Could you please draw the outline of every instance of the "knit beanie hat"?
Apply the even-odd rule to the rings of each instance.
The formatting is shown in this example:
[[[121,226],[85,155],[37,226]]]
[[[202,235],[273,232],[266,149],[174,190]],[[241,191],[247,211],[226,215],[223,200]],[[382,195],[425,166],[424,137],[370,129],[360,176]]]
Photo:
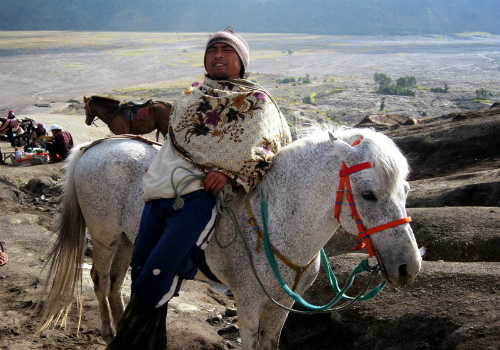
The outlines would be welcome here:
[[[224,43],[229,45],[234,48],[241,60],[244,69],[245,71],[247,67],[249,62],[249,47],[247,43],[243,38],[238,35],[229,27],[222,31],[217,32],[211,35],[208,40],[206,46],[205,52],[204,65],[206,61],[206,52],[208,48],[212,45],[216,43]]]

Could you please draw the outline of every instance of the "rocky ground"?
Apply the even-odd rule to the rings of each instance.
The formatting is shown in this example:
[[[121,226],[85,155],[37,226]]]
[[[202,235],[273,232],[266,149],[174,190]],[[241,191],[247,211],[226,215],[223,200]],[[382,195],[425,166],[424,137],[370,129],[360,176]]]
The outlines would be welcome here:
[[[406,43],[378,42],[367,48],[358,39],[336,38],[350,43],[326,50],[331,38],[312,38],[321,42],[320,49],[311,46],[311,37],[251,35],[249,42],[257,50],[252,57],[252,78],[270,90],[278,101],[294,132],[302,125],[309,123],[347,124],[374,127],[394,138],[410,161],[412,190],[408,200],[408,212],[413,218],[412,226],[419,244],[428,247],[421,273],[413,285],[403,288],[388,287],[379,297],[343,312],[316,316],[290,315],[282,334],[280,349],[500,349],[500,265],[499,154],[500,110],[488,106],[499,99],[497,52],[484,53],[481,48],[468,51],[455,43],[439,39],[440,52],[412,49],[427,45],[408,39]],[[32,48],[31,33],[22,33],[21,55],[0,57],[0,77],[10,86],[0,92],[0,114],[13,107],[19,116],[32,118],[47,125],[57,123],[72,133],[76,143],[91,141],[106,135],[109,131],[101,122],[91,128],[84,124],[82,96],[93,94],[107,95],[124,100],[145,100],[150,98],[172,102],[190,82],[201,79],[202,71],[199,61],[205,36],[185,34],[173,39],[156,33],[121,38],[119,34],[43,33],[52,39],[44,42],[38,55],[23,52]],[[34,339],[33,334],[38,324],[36,311],[33,307],[38,300],[44,277],[43,267],[55,237],[52,232],[59,209],[60,187],[65,177],[61,163],[28,167],[0,166],[0,241],[4,242],[10,261],[0,269],[0,349],[106,349],[100,335],[100,317],[89,274],[91,257],[87,255],[84,270],[82,323],[77,327],[77,309],[72,309],[66,329],[55,328]],[[192,281],[170,305],[168,321],[170,349],[212,349],[239,348],[238,320],[230,294],[223,287]],[[406,75],[416,75],[419,85],[416,98],[376,94],[372,77],[375,72],[388,73],[393,79]],[[340,231],[326,247],[333,266],[341,280],[364,255],[343,253],[352,246],[353,238]],[[323,275],[305,295],[308,301],[320,303],[331,296]],[[67,41],[99,46],[99,51],[61,48]],[[308,73],[312,79],[311,84],[277,82],[286,77],[304,78]],[[479,87],[495,92],[488,100],[476,100],[475,91]],[[432,93],[428,90],[447,82],[452,88],[449,94]],[[1,152],[12,152],[9,142],[0,139]],[[125,300],[129,298],[129,279],[125,284]],[[308,95],[316,100],[312,104],[302,103]],[[282,53],[282,47],[293,48],[294,54]],[[6,33],[0,33],[0,44],[4,46]]]
[[[376,126],[392,136],[407,155],[414,171],[410,180],[413,189],[408,200],[408,212],[413,218],[412,226],[419,243],[427,248],[422,270],[414,284],[403,288],[388,286],[379,297],[343,312],[313,316],[291,315],[284,328],[281,343],[283,349],[498,349],[500,342],[500,260],[498,254],[500,250],[500,211],[498,207],[498,165],[500,155],[492,150],[499,150],[497,138],[500,121],[500,108],[444,116],[408,126],[380,124]],[[8,264],[0,269],[0,349],[104,349],[105,345],[101,338],[98,308],[89,277],[90,257],[85,258],[84,301],[82,322],[77,335],[76,310],[71,312],[66,330],[55,328],[44,333],[41,337],[32,338],[37,324],[37,312],[33,307],[38,299],[43,279],[42,266],[55,238],[52,232],[59,205],[60,186],[65,177],[61,163],[27,167],[2,166],[0,180],[0,217],[2,232],[0,239],[4,242],[10,258]],[[169,349],[218,349],[239,347],[237,317],[234,313],[234,303],[224,288],[192,281],[170,305],[168,321],[169,333]],[[352,246],[352,238],[341,231],[327,247],[332,265],[342,280],[365,255],[341,253]],[[306,294],[307,301],[324,303],[332,294],[323,275]],[[460,152],[462,156],[450,155],[456,142],[460,142],[463,150],[472,147],[479,148],[476,153]],[[481,128],[481,139],[474,132],[475,127]],[[125,299],[129,297],[128,279],[125,288]],[[436,146],[429,152],[429,142]]]

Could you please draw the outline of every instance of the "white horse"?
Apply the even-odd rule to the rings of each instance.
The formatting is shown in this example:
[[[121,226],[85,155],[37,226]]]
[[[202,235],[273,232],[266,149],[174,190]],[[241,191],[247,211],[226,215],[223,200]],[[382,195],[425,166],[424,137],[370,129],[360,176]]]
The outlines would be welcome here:
[[[407,161],[392,141],[382,134],[366,129],[340,129],[330,141],[327,131],[319,131],[284,148],[278,153],[269,174],[248,197],[256,222],[262,224],[260,191],[267,193],[269,238],[277,250],[297,266],[311,265],[302,275],[295,289],[296,293],[301,294],[312,284],[318,273],[320,261],[315,258],[340,224],[349,232],[358,235],[358,227],[352,217],[349,204],[344,199],[340,205],[339,222],[335,218],[335,199],[340,180],[340,172],[344,162],[349,166],[369,162],[368,166],[349,175],[355,204],[365,227],[369,229],[391,222],[396,222],[397,226],[385,229],[370,236],[373,247],[385,267],[381,277],[400,286],[411,283],[419,271],[421,259],[413,233],[407,221],[399,222],[401,218],[406,218],[405,201],[410,187],[405,179],[408,173]],[[45,325],[72,302],[75,289],[81,279],[81,268],[85,246],[85,228],[90,233],[94,249],[91,275],[101,311],[103,339],[107,342],[111,341],[116,326],[124,310],[121,292],[124,278],[129,264],[142,209],[142,177],[157,152],[157,147],[133,140],[106,140],[84,151],[77,146],[69,159],[63,206],[58,229],[59,237],[51,254],[52,262],[50,273],[54,280],[45,308],[43,319]],[[215,275],[231,289],[237,303],[242,349],[274,349],[278,347],[280,333],[288,313],[269,300],[255,278],[241,238],[239,236],[229,249],[223,249],[213,242],[206,249],[207,262]],[[263,250],[259,253],[253,250],[253,263],[264,286],[273,298],[289,308],[294,302],[282,289],[273,273]],[[251,247],[257,247],[257,235],[249,224],[244,192],[231,203],[247,243]],[[223,216],[215,231],[220,242],[228,243],[234,235],[233,224]],[[297,273],[278,259],[278,265],[283,278],[289,286],[294,284]],[[356,147],[350,146],[355,140],[362,140]]]

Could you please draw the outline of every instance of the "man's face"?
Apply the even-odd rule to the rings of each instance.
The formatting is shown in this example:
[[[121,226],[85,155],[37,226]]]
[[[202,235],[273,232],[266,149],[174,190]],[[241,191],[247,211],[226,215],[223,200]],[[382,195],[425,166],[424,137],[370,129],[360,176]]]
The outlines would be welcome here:
[[[205,64],[207,72],[213,80],[219,80],[236,79],[240,78],[240,74],[242,66],[240,58],[234,48],[227,44],[223,43],[215,43],[208,48],[206,54],[206,59]]]

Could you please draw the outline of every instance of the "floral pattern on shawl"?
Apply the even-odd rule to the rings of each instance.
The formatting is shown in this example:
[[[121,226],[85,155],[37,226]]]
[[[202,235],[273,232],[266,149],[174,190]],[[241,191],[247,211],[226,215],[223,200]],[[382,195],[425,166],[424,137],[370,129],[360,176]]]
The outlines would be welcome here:
[[[170,119],[170,133],[174,145],[181,155],[199,166],[204,171],[218,170],[239,183],[248,191],[256,185],[268,172],[277,151],[291,141],[290,131],[280,110],[270,95],[261,87],[247,80],[216,81],[207,78],[204,83],[190,86],[175,104]]]

